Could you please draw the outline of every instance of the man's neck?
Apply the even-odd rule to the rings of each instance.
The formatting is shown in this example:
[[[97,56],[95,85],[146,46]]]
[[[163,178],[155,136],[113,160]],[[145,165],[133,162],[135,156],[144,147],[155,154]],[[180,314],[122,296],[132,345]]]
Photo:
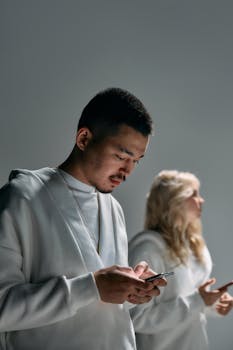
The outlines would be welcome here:
[[[88,185],[90,185],[87,180],[83,172],[82,167],[82,160],[81,160],[79,155],[75,148],[74,148],[70,155],[69,156],[62,164],[58,166],[58,168],[64,171],[78,180]]]

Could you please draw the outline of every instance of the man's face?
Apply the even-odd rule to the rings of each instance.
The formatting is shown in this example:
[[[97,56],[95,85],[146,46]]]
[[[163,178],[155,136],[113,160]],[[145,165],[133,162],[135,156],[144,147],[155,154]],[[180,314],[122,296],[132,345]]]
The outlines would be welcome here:
[[[124,181],[129,176],[140,159],[144,156],[149,140],[149,136],[145,136],[138,132],[134,129],[126,125],[122,125],[116,135],[107,137],[100,143],[94,145],[91,143],[87,146],[83,152],[84,159],[83,166],[84,181],[88,184],[94,186],[99,191],[105,193],[111,192]]]

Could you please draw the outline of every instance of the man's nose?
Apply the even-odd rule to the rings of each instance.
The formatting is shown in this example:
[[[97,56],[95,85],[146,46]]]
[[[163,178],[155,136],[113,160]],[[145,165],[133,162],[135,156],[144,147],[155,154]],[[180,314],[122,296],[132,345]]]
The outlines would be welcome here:
[[[134,169],[135,167],[135,163],[132,161],[134,160],[128,159],[126,160],[125,161],[123,166],[122,164],[121,170],[123,170],[125,174],[130,175]]]

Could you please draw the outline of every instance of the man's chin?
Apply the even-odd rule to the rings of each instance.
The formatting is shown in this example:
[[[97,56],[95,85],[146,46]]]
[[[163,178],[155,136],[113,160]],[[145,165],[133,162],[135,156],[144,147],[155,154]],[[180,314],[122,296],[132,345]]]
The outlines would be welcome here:
[[[109,194],[113,192],[113,190],[107,190],[109,191],[105,190],[98,190],[99,192],[105,194]]]
[[[111,189],[105,189],[97,187],[96,186],[96,190],[100,192],[100,193],[107,194],[112,193],[114,189],[113,188]]]

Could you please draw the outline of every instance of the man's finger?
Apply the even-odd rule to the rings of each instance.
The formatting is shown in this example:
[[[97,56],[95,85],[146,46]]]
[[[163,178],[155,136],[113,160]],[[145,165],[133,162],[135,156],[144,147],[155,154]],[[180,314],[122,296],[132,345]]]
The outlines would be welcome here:
[[[149,269],[148,263],[144,262],[146,261],[141,261],[141,262],[137,264],[134,268],[134,271],[139,277]]]

